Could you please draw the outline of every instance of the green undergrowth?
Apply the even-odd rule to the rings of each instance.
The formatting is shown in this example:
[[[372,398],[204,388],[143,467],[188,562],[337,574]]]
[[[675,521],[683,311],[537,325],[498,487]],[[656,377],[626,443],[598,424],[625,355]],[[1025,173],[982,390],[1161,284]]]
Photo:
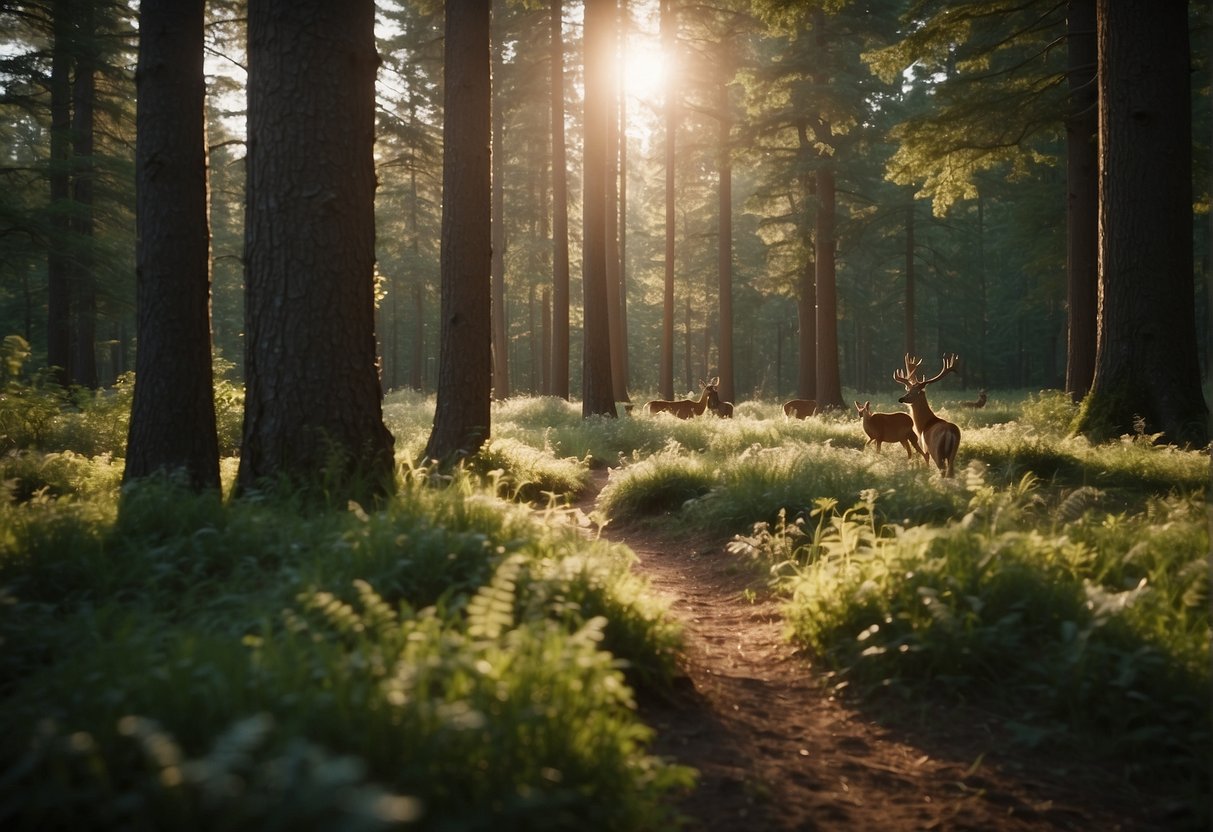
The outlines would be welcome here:
[[[1072,750],[1113,761],[1136,789],[1157,787],[1181,805],[1176,829],[1208,815],[1209,741],[1208,453],[1162,447],[1143,432],[1096,445],[1068,434],[1076,409],[1063,393],[994,394],[981,411],[938,396],[937,409],[963,430],[956,477],[946,480],[898,447],[869,447],[854,410],[786,420],[777,401],[739,401],[733,420],[646,414],[582,419],[579,405],[546,396],[495,402],[491,437],[479,454],[443,475],[416,468],[435,413],[433,396],[393,392],[383,404],[402,476],[398,495],[381,509],[306,503],[288,495],[196,496],[163,481],[120,492],[129,389],[103,395],[61,394],[45,383],[9,379],[0,403],[0,750],[0,826],[30,829],[112,828],[288,829],[664,829],[675,822],[668,807],[692,775],[649,754],[650,730],[636,720],[633,691],[663,688],[671,680],[679,635],[631,568],[632,552],[596,537],[596,523],[642,523],[730,540],[738,558],[765,568],[784,599],[790,633],[832,670],[831,682],[859,698],[895,696],[928,711],[961,700],[1000,716],[1011,739],[1058,755]],[[589,519],[573,507],[596,467],[613,469]],[[216,403],[228,434],[239,397],[220,384]],[[854,394],[880,411],[901,409],[891,398]],[[237,460],[227,455],[220,466],[230,486]]]
[[[651,732],[635,716],[633,690],[667,684],[679,635],[630,569],[630,550],[588,537],[577,512],[557,508],[535,511],[497,496],[493,484],[465,473],[436,488],[415,471],[390,506],[370,514],[357,505],[307,512],[281,498],[232,502],[190,494],[168,482],[147,483],[124,494],[122,504],[76,491],[0,503],[0,758],[0,825],[14,829],[150,828],[170,829],[478,829],[658,829],[675,823],[666,796],[687,786],[691,774],[648,753]]]
[[[786,602],[785,612],[792,634],[833,668],[834,683],[868,697],[878,692],[976,703],[1001,715],[1014,740],[1025,745],[1112,761],[1135,786],[1164,789],[1182,808],[1175,812],[1176,828],[1198,828],[1208,817],[1210,710],[1208,516],[1202,493],[1150,498],[1142,512],[1110,514],[1098,509],[1101,494],[1090,487],[1049,495],[1030,474],[1010,489],[969,482],[969,506],[955,522],[907,527],[882,522],[877,491],[846,509],[832,499],[820,499],[812,511],[792,519],[785,515],[733,540],[732,552],[765,562]]]

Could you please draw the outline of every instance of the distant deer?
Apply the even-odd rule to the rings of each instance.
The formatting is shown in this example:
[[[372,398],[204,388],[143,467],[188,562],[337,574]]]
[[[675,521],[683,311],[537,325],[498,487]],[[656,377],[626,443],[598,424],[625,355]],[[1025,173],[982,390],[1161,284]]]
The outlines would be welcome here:
[[[817,408],[817,404],[814,400],[802,399],[794,399],[784,403],[783,408],[786,417],[790,418],[803,419],[807,418],[815,413]]]
[[[707,382],[700,380],[701,394],[698,400],[685,399],[672,401],[666,400],[653,400],[646,403],[645,409],[652,413],[668,412],[681,419],[689,419],[703,414],[710,406],[714,413],[719,403],[717,388],[720,379],[716,377]]]
[[[961,402],[962,407],[979,409],[984,407],[987,401],[987,391],[984,389],[980,388],[978,398],[974,401]]]
[[[909,414],[903,412],[889,413],[872,413],[869,400],[862,405],[855,401],[855,406],[862,419],[863,428],[869,439],[865,446],[874,443],[879,454],[883,442],[897,442],[907,451],[907,459],[912,459],[916,450],[926,461],[928,457],[921,447],[915,433],[913,419]]]
[[[931,379],[923,380],[915,376],[923,360],[906,354],[904,358],[905,370],[894,370],[893,379],[902,384],[907,392],[897,400],[910,406],[913,422],[922,446],[929,458],[939,469],[943,477],[952,477],[954,461],[960,442],[960,430],[956,425],[940,418],[931,410],[925,394],[926,387],[954,371],[958,357],[955,353],[943,356],[943,369]]]

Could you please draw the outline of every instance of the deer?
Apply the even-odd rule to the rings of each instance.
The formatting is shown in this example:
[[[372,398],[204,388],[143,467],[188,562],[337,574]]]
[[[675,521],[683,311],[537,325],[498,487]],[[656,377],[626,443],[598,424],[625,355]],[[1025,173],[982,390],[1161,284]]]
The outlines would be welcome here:
[[[923,449],[931,462],[937,466],[944,478],[953,477],[954,461],[960,442],[960,430],[956,425],[937,416],[931,409],[926,397],[926,387],[934,383],[955,370],[958,357],[954,352],[943,356],[943,366],[940,372],[930,379],[922,379],[915,376],[923,360],[907,353],[904,358],[905,369],[893,371],[893,379],[905,387],[906,393],[897,400],[910,406],[912,420]]]
[[[980,389],[978,397],[975,401],[960,402],[962,406],[968,408],[979,409],[984,407],[987,401],[987,391],[984,389]]]
[[[652,400],[646,403],[645,409],[654,414],[668,412],[681,419],[689,419],[703,414],[710,407],[714,413],[719,405],[717,389],[719,378],[715,377],[708,382],[700,380],[701,394],[698,400],[685,399],[672,401],[668,400]]]
[[[795,399],[787,401],[783,405],[783,412],[787,418],[805,419],[812,415],[816,412],[817,406],[815,400],[803,399]]]
[[[722,401],[717,397],[714,406],[709,400],[709,406],[714,414],[720,418],[733,418],[734,406],[732,402]]]
[[[900,443],[907,452],[907,459],[913,460],[915,450],[927,461],[927,456],[920,445],[915,431],[912,417],[905,412],[887,413],[872,413],[869,400],[862,405],[855,401],[855,406],[862,419],[863,429],[869,438],[865,446],[875,443],[878,454],[884,441]]]

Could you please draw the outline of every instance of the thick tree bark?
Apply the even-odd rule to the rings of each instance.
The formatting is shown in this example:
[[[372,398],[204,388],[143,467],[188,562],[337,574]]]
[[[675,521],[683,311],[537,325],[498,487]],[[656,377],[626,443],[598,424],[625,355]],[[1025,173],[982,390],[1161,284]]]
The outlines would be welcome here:
[[[250,0],[248,30],[248,138],[245,261],[246,305],[246,392],[244,428],[238,483],[242,491],[283,479],[307,490],[323,485],[327,498],[374,498],[394,488],[393,438],[382,422],[382,393],[376,367],[373,284],[375,254],[374,85],[378,62],[374,38],[374,4],[369,0],[333,4],[325,0]]]
[[[816,197],[816,185],[814,176],[806,170],[801,176],[800,186],[801,194],[800,231],[803,244],[805,261],[801,266],[797,298],[798,326],[798,354],[797,397],[816,400],[817,392],[816,363],[817,330],[816,313],[817,302],[816,291],[816,259],[812,254],[812,236],[810,230],[810,206],[814,205]],[[806,158],[812,151],[812,145],[809,141],[807,123],[803,122],[797,124],[800,153]]]
[[[623,401],[630,401],[627,391],[627,385],[630,381],[630,346],[628,320],[627,209],[628,199],[627,179],[628,175],[627,102],[624,61],[619,61],[617,80],[619,95],[618,118],[618,162],[619,166],[617,208],[617,225],[619,272],[619,307],[620,311],[619,342],[621,346],[622,375],[625,382]],[[626,55],[628,34],[631,23],[628,0],[619,0],[619,54]]]
[[[553,220],[553,299],[551,345],[551,394],[568,400],[570,392],[570,276],[569,253],[567,177],[567,162],[565,142],[563,15],[561,0],[553,0],[551,16],[551,76]]]
[[[50,82],[51,108],[49,191],[50,243],[48,247],[47,360],[58,382],[65,387],[71,382],[71,291],[70,272],[71,228],[70,224],[71,102],[72,30],[70,0],[55,0],[52,7],[53,21],[52,65]]]
[[[1075,401],[1080,401],[1090,388],[1095,366],[1098,280],[1098,119],[1096,70],[1097,62],[1095,0],[1069,0],[1067,25],[1069,113],[1066,122],[1067,186],[1067,363],[1065,389]]]
[[[828,163],[817,172],[817,187],[818,207],[815,238],[817,323],[816,378],[816,397],[819,410],[844,407],[841,394],[838,357],[836,277],[835,252],[835,181],[833,168]]]
[[[605,210],[606,280],[612,387],[614,401],[628,401],[627,381],[626,343],[624,339],[622,276],[619,243],[619,150],[625,138],[618,121],[619,103],[622,98],[618,72],[608,73],[604,83],[608,98],[605,104],[608,116],[605,120],[606,169],[605,174]],[[617,8],[612,4],[608,33],[603,36],[610,38],[612,55],[618,43]]]
[[[491,161],[490,0],[449,0],[446,5],[443,190],[441,257],[442,284],[439,371],[436,413],[425,456],[446,463],[477,452],[489,435],[491,410]]]
[[[95,77],[97,62],[94,0],[85,0],[77,3],[75,76],[73,86],[73,126],[74,160],[72,177],[73,207],[72,230],[77,253],[73,266],[74,300],[74,356],[72,364],[72,382],[94,390],[98,387],[96,351],[97,294],[93,255],[94,141]]]
[[[505,250],[506,246],[504,216],[504,109],[499,95],[493,103],[492,122],[492,207],[491,256],[493,353],[493,370],[492,377],[493,397],[499,400],[507,398],[512,394],[511,387],[509,347],[509,325],[507,312],[505,286]],[[504,73],[503,45],[497,44],[493,50],[493,77],[501,78]]]
[[[906,214],[905,277],[904,304],[904,333],[905,353],[917,356],[915,327],[916,305],[916,283],[915,272],[916,252],[915,229],[915,200],[912,191],[908,200]]]
[[[718,143],[719,165],[718,216],[719,381],[718,393],[721,401],[732,402],[736,399],[734,371],[732,272],[732,177],[730,135],[732,123],[729,87],[727,81],[731,74],[731,55],[726,51],[722,65],[722,75],[718,90],[718,105],[720,110]]]
[[[143,0],[140,6],[140,41],[137,74],[136,157],[136,311],[138,332],[136,371],[124,480],[130,481],[160,472],[182,472],[195,489],[218,489],[220,481],[211,353],[209,242],[207,203],[203,50],[203,0]]]
[[[1148,433],[1163,432],[1165,441],[1204,446],[1209,439],[1208,410],[1203,396],[1196,348],[1192,241],[1191,138],[1187,3],[1160,4],[1145,0],[1098,0],[1100,175],[1100,249],[1099,326],[1095,374],[1078,419],[1078,430],[1096,440],[1134,432],[1139,426]]]
[[[583,201],[583,283],[584,325],[582,413],[584,417],[596,415],[616,416],[611,367],[607,280],[607,193],[606,180],[608,169],[606,133],[610,117],[610,67],[614,44],[612,39],[614,8],[613,0],[586,0],[584,36],[585,64],[585,85]]]
[[[669,71],[665,80],[665,236],[662,335],[659,376],[659,395],[666,400],[672,400],[674,396],[673,365],[674,323],[675,232],[676,137],[678,120],[677,88],[674,73]],[[675,47],[677,22],[670,0],[661,0],[660,25],[662,47],[666,55],[672,55]]]

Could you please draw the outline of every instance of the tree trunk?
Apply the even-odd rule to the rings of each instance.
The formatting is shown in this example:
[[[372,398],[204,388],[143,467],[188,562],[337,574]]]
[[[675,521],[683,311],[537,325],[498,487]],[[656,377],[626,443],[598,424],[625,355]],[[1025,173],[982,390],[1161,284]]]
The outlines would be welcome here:
[[[1067,193],[1067,363],[1065,389],[1076,403],[1088,392],[1094,372],[1096,346],[1098,279],[1098,122],[1096,70],[1097,62],[1095,0],[1071,0],[1068,4],[1067,36],[1068,54],[1069,114],[1066,121]]]
[[[719,165],[718,230],[719,376],[718,394],[722,401],[731,402],[736,400],[733,347],[732,247],[732,178],[730,136],[732,123],[730,97],[728,82],[732,69],[731,55],[727,46],[722,64],[722,75],[718,90],[720,114],[718,143]]]
[[[504,113],[503,98],[499,90],[492,111],[492,211],[491,244],[493,359],[492,385],[494,398],[500,400],[511,396],[509,348],[509,325],[505,300],[505,249],[504,200]],[[501,78],[504,74],[503,45],[498,42],[493,50],[493,77]]]
[[[798,315],[798,330],[797,337],[798,353],[797,397],[815,400],[817,394],[816,381],[816,311],[815,260],[810,257],[801,269],[797,307]]]
[[[374,4],[369,0],[333,4],[324,0],[250,0],[248,11],[248,106],[247,209],[245,248],[246,322],[246,401],[238,485],[242,491],[283,480],[334,500],[375,498],[394,487],[393,439],[382,421],[382,391],[377,372],[373,290],[375,254],[374,85],[378,62],[374,38]]]
[[[608,73],[603,85],[607,91],[605,130],[606,161],[605,182],[606,187],[605,202],[606,282],[613,400],[628,402],[626,358],[626,344],[623,339],[623,311],[621,266],[619,244],[619,148],[624,138],[618,120],[621,87],[618,73]],[[617,9],[613,7],[609,22],[609,35],[614,55],[618,42]]]
[[[612,38],[614,10],[613,0],[586,0],[584,32],[585,69],[583,208],[583,286],[584,324],[582,417],[597,415],[617,416],[611,370],[611,353],[607,282],[607,177],[608,167],[606,133],[610,117],[610,66],[614,43]]]
[[[827,162],[817,173],[818,208],[816,222],[815,260],[817,321],[816,380],[816,398],[819,408],[843,408],[839,375],[838,352],[835,247],[834,230],[835,222],[835,179],[831,164]],[[830,128],[826,127],[824,132],[828,134]]]
[[[906,216],[905,277],[904,306],[905,353],[916,356],[915,317],[916,308],[915,285],[915,267],[916,253],[915,230],[915,199],[911,190],[908,201]]]
[[[553,209],[553,300],[551,346],[551,394],[568,400],[570,393],[570,284],[567,173],[564,120],[564,61],[562,0],[553,0],[551,23],[551,78]]]
[[[1100,312],[1095,372],[1091,388],[1078,418],[1079,431],[1098,441],[1138,430],[1163,433],[1166,441],[1203,447],[1209,439],[1208,410],[1202,393],[1195,334],[1192,238],[1191,139],[1187,3],[1160,4],[1143,0],[1098,0],[1100,176]]]
[[[425,319],[425,293],[421,278],[417,277],[412,289],[412,296],[414,311],[414,325],[412,333],[412,343],[410,373],[410,387],[414,390],[421,391],[425,385],[425,375],[424,371],[425,357],[424,323]]]
[[[145,0],[140,4],[136,131],[136,311],[138,334],[136,374],[123,479],[127,482],[159,472],[181,471],[194,489],[218,489],[220,481],[211,353],[209,242],[207,204],[203,48],[204,0]]]
[[[810,208],[816,203],[816,184],[814,175],[808,171],[808,159],[813,150],[809,139],[807,123],[802,120],[797,123],[799,151],[806,166],[800,177],[800,187],[801,207],[799,213],[800,233],[805,260],[801,267],[797,298],[798,332],[797,398],[815,399],[817,394],[816,371],[816,346],[817,342],[816,323],[816,259],[813,255],[812,228]]]
[[[625,81],[625,63],[621,60],[618,64],[617,84],[618,94],[618,162],[619,166],[617,208],[617,227],[619,270],[619,299],[620,321],[619,332],[620,354],[625,384],[623,401],[630,401],[626,388],[630,380],[630,346],[628,320],[628,298],[627,231],[627,177],[628,173],[627,100]],[[619,55],[627,55],[627,37],[630,25],[630,14],[628,10],[628,0],[619,0]]]
[[[552,395],[551,376],[551,292],[549,288],[544,288],[541,294],[541,380],[540,393],[545,396]]]
[[[441,244],[442,298],[438,390],[434,424],[425,457],[446,463],[477,452],[489,435],[491,408],[491,235],[491,162],[490,0],[448,0],[446,10],[444,118],[443,201]]]
[[[73,96],[73,123],[74,161],[72,179],[73,200],[72,237],[77,252],[72,269],[74,288],[75,348],[72,366],[72,382],[90,389],[98,388],[96,350],[97,298],[93,251],[94,217],[94,125],[95,79],[97,61],[94,0],[81,0],[76,7],[76,66]]]
[[[677,85],[671,68],[666,78],[665,107],[665,232],[662,341],[659,374],[659,393],[664,400],[674,399],[673,367],[675,247],[675,196],[676,138],[678,119]],[[677,23],[670,0],[662,0],[660,26],[663,52],[670,57],[674,54]]]
[[[50,82],[51,108],[49,195],[48,297],[47,360],[56,380],[65,387],[71,382],[71,234],[70,216],[71,118],[71,82],[72,44],[71,0],[55,0],[52,7],[53,21],[52,65]]]

